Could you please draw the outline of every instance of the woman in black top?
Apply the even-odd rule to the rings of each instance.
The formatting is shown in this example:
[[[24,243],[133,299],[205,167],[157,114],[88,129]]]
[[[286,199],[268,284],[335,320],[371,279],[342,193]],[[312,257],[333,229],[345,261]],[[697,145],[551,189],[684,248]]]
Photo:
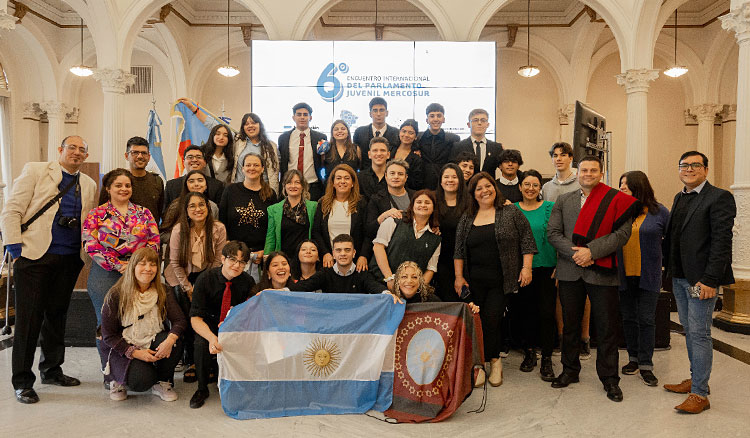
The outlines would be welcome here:
[[[408,119],[402,123],[399,133],[400,142],[399,146],[391,150],[391,159],[400,159],[405,161],[409,164],[407,186],[413,190],[419,190],[424,189],[424,166],[421,156],[413,151],[413,144],[416,140],[418,136],[418,122],[413,119]]]
[[[435,276],[435,285],[437,296],[443,301],[459,301],[459,296],[454,289],[455,276],[453,259],[455,246],[456,228],[461,217],[467,210],[470,201],[467,188],[463,180],[463,173],[456,164],[450,163],[441,168],[440,183],[436,191],[436,208],[440,225],[440,231],[442,239],[441,251],[438,263],[438,269]]]
[[[506,296],[529,284],[532,276],[532,259],[537,250],[531,228],[525,216],[513,205],[502,206],[505,200],[497,188],[494,178],[485,172],[480,172],[470,179],[469,190],[472,198],[469,210],[462,217],[457,227],[454,263],[456,279],[454,285],[456,293],[460,293],[462,288],[470,286],[472,300],[482,308],[480,315],[484,340],[485,359],[490,359],[491,371],[488,381],[493,386],[502,385],[502,364],[499,359],[501,323],[506,302]],[[481,371],[477,381],[483,384],[484,376]]]
[[[226,187],[220,201],[219,214],[220,221],[225,224],[227,233],[227,240],[238,240],[244,242],[252,253],[250,258],[252,263],[261,264],[268,225],[267,208],[277,201],[276,196],[270,186],[262,177],[264,170],[261,157],[252,153],[245,156],[243,167],[244,181],[240,183],[233,183]]]
[[[323,268],[318,247],[318,243],[311,239],[306,239],[300,242],[293,255],[296,254],[291,261],[291,269],[292,277],[297,280],[306,280]]]
[[[326,180],[331,177],[333,169],[340,164],[347,164],[357,172],[361,166],[361,152],[359,146],[353,143],[349,127],[343,120],[335,120],[331,126],[330,147],[324,158],[325,176]]]

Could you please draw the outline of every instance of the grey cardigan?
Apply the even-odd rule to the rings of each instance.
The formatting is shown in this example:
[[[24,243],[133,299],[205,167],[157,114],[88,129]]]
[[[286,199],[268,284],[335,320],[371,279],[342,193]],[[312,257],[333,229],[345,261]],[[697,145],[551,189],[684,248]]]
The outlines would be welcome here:
[[[495,235],[502,268],[503,280],[503,290],[505,294],[516,293],[519,288],[518,279],[522,265],[522,255],[527,254],[537,254],[537,248],[529,222],[520,210],[513,205],[507,205],[496,209],[495,216]],[[466,260],[466,241],[475,217],[465,213],[461,218],[457,227],[454,259]]]

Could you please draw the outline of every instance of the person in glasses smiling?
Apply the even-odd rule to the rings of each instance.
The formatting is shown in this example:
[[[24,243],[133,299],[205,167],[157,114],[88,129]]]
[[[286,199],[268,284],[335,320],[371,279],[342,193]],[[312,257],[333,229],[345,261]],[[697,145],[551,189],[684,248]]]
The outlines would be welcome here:
[[[196,334],[194,345],[194,356],[198,381],[198,387],[190,401],[190,407],[194,409],[202,407],[209,395],[208,382],[213,360],[212,357],[223,350],[218,341],[218,329],[230,308],[243,302],[250,297],[250,290],[255,284],[253,279],[244,270],[250,258],[250,251],[245,243],[238,241],[231,241],[226,243],[222,251],[221,266],[208,269],[198,276],[193,288],[192,303],[190,313],[190,319],[192,327]]]
[[[206,164],[203,151],[199,145],[191,145],[186,148],[183,154],[185,173],[194,170],[198,170],[206,174],[206,180],[209,199],[219,205],[224,189],[224,183],[212,177],[207,175]],[[176,199],[180,196],[185,176],[167,181],[165,189],[164,209],[168,208],[172,201]]]

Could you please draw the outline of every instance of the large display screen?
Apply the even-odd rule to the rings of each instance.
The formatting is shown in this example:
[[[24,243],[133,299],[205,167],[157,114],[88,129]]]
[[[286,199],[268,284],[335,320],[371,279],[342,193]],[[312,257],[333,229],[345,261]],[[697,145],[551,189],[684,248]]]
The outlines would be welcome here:
[[[333,120],[342,119],[349,123],[352,133],[356,127],[371,124],[368,103],[374,97],[383,97],[388,103],[388,124],[397,127],[407,118],[419,121],[420,132],[427,129],[425,109],[431,102],[441,103],[445,108],[445,123],[442,128],[463,138],[469,136],[468,115],[473,108],[482,108],[488,111],[490,120],[494,121],[496,96],[496,55],[495,42],[304,41],[252,41],[252,110],[261,116],[270,139],[275,141],[280,133],[293,128],[292,107],[299,102],[307,102],[313,109],[311,127],[329,135]],[[494,139],[494,122],[486,134],[488,138]]]

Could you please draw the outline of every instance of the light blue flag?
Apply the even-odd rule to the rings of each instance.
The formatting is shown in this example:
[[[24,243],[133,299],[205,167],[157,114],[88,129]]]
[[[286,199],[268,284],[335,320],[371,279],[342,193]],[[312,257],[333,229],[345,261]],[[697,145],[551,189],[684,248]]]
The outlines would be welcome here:
[[[219,387],[222,407],[227,415],[236,419],[264,418],[303,415],[363,413],[372,409],[383,411],[391,405],[393,393],[395,333],[404,314],[405,304],[394,304],[391,295],[320,294],[298,292],[266,291],[231,310],[219,331],[219,341],[224,351],[219,356]]]
[[[160,130],[162,123],[157,113],[153,109],[149,111],[148,128],[148,134],[149,152],[151,157],[147,168],[151,171],[157,171],[165,182],[167,177],[162,151],[162,138]]]

